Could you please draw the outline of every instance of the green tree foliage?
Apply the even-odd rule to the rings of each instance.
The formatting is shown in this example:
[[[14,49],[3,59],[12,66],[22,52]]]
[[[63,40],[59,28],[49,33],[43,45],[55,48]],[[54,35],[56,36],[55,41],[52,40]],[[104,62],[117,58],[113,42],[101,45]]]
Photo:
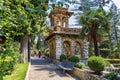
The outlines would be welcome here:
[[[2,80],[3,76],[7,74],[9,74],[13,71],[14,67],[16,64],[17,63],[20,61],[20,55],[18,50],[20,49],[16,48],[17,47],[16,44],[18,45],[19,44],[15,43],[10,44],[6,43],[4,44],[3,44],[1,48],[3,49],[0,51],[0,80]],[[10,40],[9,43],[11,42]]]
[[[47,15],[46,11],[48,8],[47,3],[45,3],[45,0],[42,2],[39,0],[34,0],[36,1],[32,0],[3,0],[1,4],[4,7],[1,10],[1,16],[2,18],[1,25],[4,29],[4,26],[6,30],[6,27],[8,31],[11,32],[12,35],[13,35],[14,32],[19,33],[22,33],[19,35],[24,34],[22,35],[27,34],[29,34],[27,35],[38,33],[40,31],[40,27],[43,26],[45,19],[45,18]],[[12,31],[13,31],[14,31],[13,34]],[[20,34],[15,34],[17,35],[18,35]],[[9,28],[8,26],[9,24]]]
[[[1,16],[0,14],[1,19],[0,17],[1,35],[2,35],[6,37],[8,39],[18,40],[21,41],[21,53],[27,54],[26,53],[28,52],[25,52],[27,48],[28,44],[27,44],[29,39],[32,39],[30,38],[37,35],[35,34],[38,34],[43,28],[41,27],[45,27],[45,24],[47,13],[46,11],[48,10],[48,1],[46,0],[1,0],[0,3],[0,10]]]
[[[101,42],[102,41],[102,37],[104,33],[105,32],[109,32],[110,30],[110,17],[108,17],[112,14],[111,13],[107,13],[107,12],[102,9],[104,8],[99,7],[98,9],[92,10],[86,10],[86,12],[84,14],[80,15],[78,19],[79,23],[80,24],[82,25],[82,29],[80,35],[81,33],[81,38],[85,38],[86,37],[89,42],[93,42],[94,44],[94,51],[96,56],[99,56],[98,49],[98,42]]]

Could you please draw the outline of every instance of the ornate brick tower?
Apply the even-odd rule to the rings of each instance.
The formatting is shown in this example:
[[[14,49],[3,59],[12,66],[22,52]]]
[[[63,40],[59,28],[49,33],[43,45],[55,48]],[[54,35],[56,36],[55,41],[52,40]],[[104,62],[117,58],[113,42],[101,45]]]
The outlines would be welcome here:
[[[55,59],[59,59],[59,58],[61,54],[72,55],[77,55],[81,58],[84,57],[83,52],[83,45],[81,39],[79,37],[80,29],[78,28],[70,28],[68,24],[69,20],[69,19],[73,14],[73,12],[68,12],[68,8],[61,8],[54,6],[52,11],[51,12],[49,16],[51,24],[51,25],[48,30],[49,31],[49,35],[47,36],[46,40],[49,46],[50,50],[50,58]]]

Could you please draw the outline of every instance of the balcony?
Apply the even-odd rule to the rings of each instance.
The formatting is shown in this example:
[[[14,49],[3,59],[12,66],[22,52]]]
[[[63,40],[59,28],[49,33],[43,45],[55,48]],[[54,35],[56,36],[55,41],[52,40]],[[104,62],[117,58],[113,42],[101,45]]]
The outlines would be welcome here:
[[[53,32],[53,33],[57,33],[68,34],[80,34],[80,30],[82,29],[78,28],[68,28],[60,27],[56,27]]]
[[[62,27],[56,26],[58,27],[53,27],[51,26],[48,30],[49,33],[47,37],[46,35],[46,40],[47,40],[53,36],[57,34],[60,35],[70,35],[73,36],[71,35],[78,36],[80,33],[81,29],[79,28],[72,28]]]

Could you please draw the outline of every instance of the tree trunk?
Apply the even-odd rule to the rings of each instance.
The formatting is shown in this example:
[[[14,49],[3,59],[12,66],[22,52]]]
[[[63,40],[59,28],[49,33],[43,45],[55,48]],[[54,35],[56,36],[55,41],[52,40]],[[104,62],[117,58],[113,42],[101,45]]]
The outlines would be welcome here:
[[[40,39],[40,34],[38,37],[37,44],[36,48],[39,50],[40,50],[40,44],[41,46],[40,42],[41,44]]]
[[[113,48],[111,38],[110,33],[108,33],[109,43],[110,55],[113,51]]]
[[[24,63],[28,62],[28,35],[25,35],[21,37],[20,48],[20,52],[22,56],[22,60]]]
[[[97,38],[96,40],[96,35],[93,36],[94,44],[94,50],[95,56],[99,56],[99,52],[97,51],[99,51],[98,47]]]
[[[28,62],[30,62],[30,55],[31,51],[30,48],[31,40],[29,38],[28,43]]]
[[[89,44],[88,52],[89,50],[89,57],[95,55],[92,53],[94,53],[92,49],[93,46],[91,41]]]

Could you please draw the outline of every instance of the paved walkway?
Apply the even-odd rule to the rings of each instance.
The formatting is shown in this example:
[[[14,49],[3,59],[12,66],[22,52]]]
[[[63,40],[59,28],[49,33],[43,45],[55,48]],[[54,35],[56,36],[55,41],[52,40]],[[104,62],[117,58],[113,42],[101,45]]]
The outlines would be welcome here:
[[[31,59],[31,64],[29,72],[29,80],[79,80],[75,78],[73,77],[72,77],[66,73],[64,73],[60,70],[56,69],[56,66],[54,64],[50,63],[46,60],[41,58],[40,59],[38,58],[35,58]]]

